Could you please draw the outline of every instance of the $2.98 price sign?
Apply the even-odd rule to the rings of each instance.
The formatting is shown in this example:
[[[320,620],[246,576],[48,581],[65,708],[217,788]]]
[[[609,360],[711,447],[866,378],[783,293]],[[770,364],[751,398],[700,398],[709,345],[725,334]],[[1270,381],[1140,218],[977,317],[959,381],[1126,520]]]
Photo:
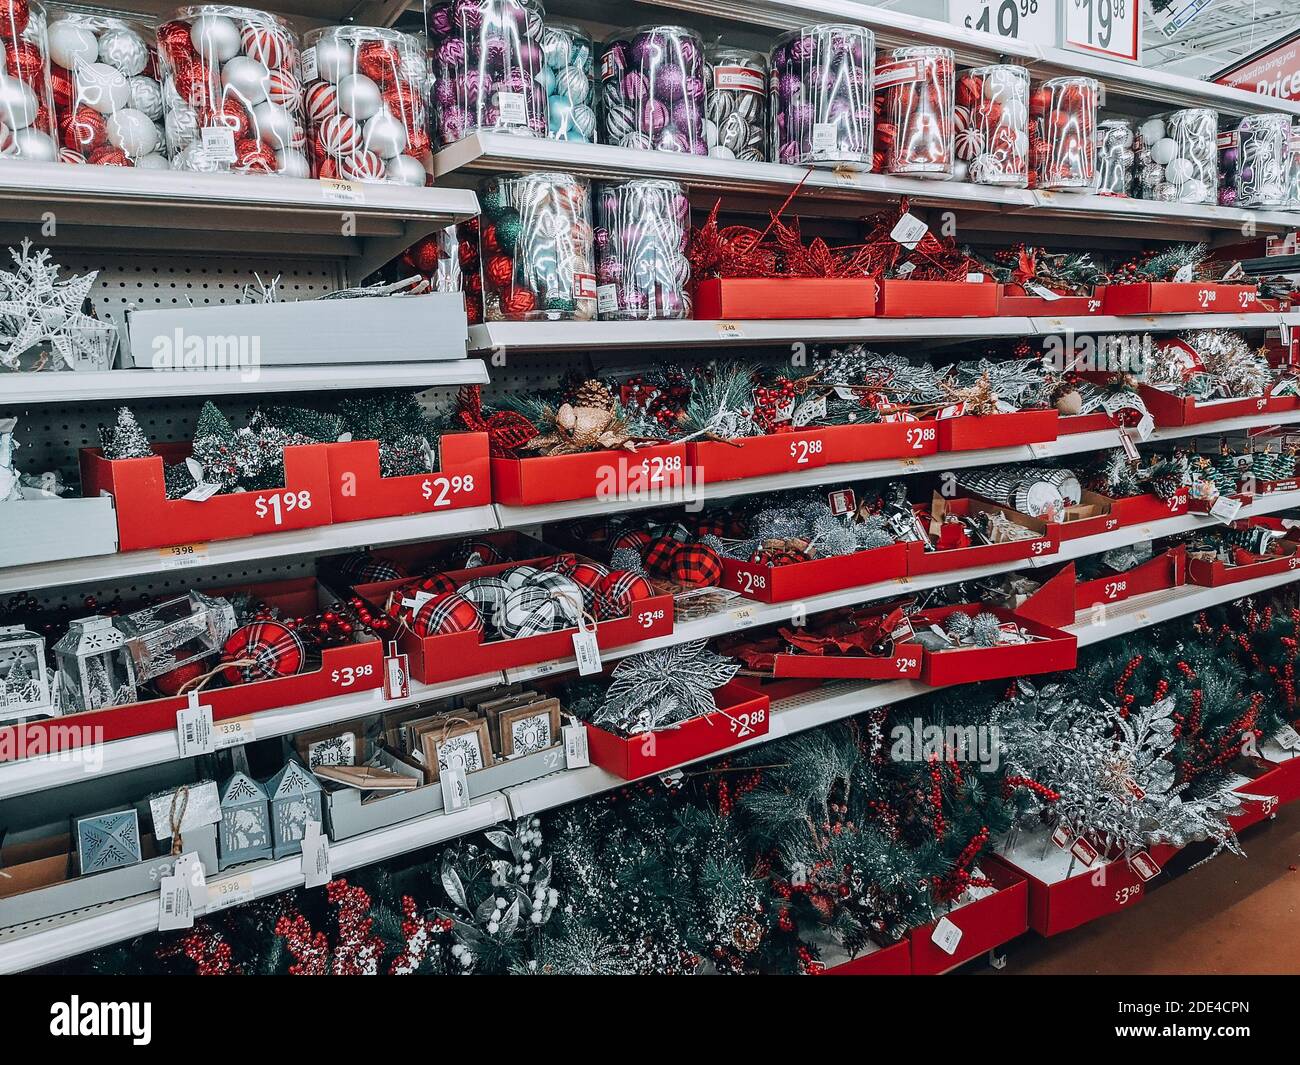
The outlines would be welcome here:
[[[455,475],[450,477],[438,476],[424,480],[421,486],[422,497],[427,502],[432,502],[433,508],[449,507],[455,505],[455,497],[473,493],[475,489],[475,479],[473,475]]]
[[[296,491],[288,490],[267,495],[259,495],[254,502],[256,515],[260,519],[271,519],[274,525],[279,526],[283,524],[287,516],[298,511],[309,511],[314,504],[310,491]]]
[[[1008,39],[1055,47],[1057,43],[1056,0],[949,0],[949,21],[956,26]]]

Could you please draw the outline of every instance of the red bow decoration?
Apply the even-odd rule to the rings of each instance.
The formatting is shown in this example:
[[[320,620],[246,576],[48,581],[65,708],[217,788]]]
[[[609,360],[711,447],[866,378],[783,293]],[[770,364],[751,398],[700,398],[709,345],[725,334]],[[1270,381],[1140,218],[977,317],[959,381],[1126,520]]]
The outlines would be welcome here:
[[[457,398],[457,414],[463,424],[472,431],[485,432],[489,438],[490,454],[494,457],[513,457],[514,453],[538,436],[540,431],[522,415],[515,412],[499,411],[484,417],[480,384],[461,388]]]

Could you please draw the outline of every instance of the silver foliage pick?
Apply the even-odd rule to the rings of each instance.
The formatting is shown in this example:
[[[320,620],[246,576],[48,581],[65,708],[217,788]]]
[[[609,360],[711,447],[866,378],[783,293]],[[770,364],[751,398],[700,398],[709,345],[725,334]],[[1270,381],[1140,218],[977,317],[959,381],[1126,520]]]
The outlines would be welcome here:
[[[692,718],[714,712],[717,708],[712,693],[735,677],[741,663],[708,650],[706,640],[701,640],[629,656],[615,667],[604,699],[591,722],[631,736],[672,727]]]

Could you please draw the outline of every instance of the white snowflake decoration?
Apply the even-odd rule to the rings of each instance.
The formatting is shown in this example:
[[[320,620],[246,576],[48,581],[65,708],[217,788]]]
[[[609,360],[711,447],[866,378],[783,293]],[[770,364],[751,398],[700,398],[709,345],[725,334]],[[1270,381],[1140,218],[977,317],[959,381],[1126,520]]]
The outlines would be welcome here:
[[[16,268],[11,271],[0,271],[0,366],[10,370],[20,370],[22,357],[37,345],[49,344],[56,359],[56,365],[39,364],[35,369],[76,369],[90,367],[103,368],[106,323],[83,313],[82,309],[97,279],[98,270],[63,282],[58,280],[61,267],[50,262],[51,251],[45,249],[33,254],[31,241],[24,239],[20,251],[9,249]]]

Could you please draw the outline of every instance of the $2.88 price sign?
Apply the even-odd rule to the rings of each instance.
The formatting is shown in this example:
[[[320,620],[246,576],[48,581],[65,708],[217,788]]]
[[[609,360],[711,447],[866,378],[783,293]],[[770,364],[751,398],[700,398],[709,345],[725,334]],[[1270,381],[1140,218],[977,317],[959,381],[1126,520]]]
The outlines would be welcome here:
[[[314,504],[310,491],[296,491],[288,490],[268,495],[259,495],[254,502],[257,517],[264,520],[270,518],[276,526],[282,525],[286,517],[296,511],[309,511]]]
[[[1009,39],[1055,47],[1057,42],[1056,0],[949,0],[949,21],[957,26]]]

